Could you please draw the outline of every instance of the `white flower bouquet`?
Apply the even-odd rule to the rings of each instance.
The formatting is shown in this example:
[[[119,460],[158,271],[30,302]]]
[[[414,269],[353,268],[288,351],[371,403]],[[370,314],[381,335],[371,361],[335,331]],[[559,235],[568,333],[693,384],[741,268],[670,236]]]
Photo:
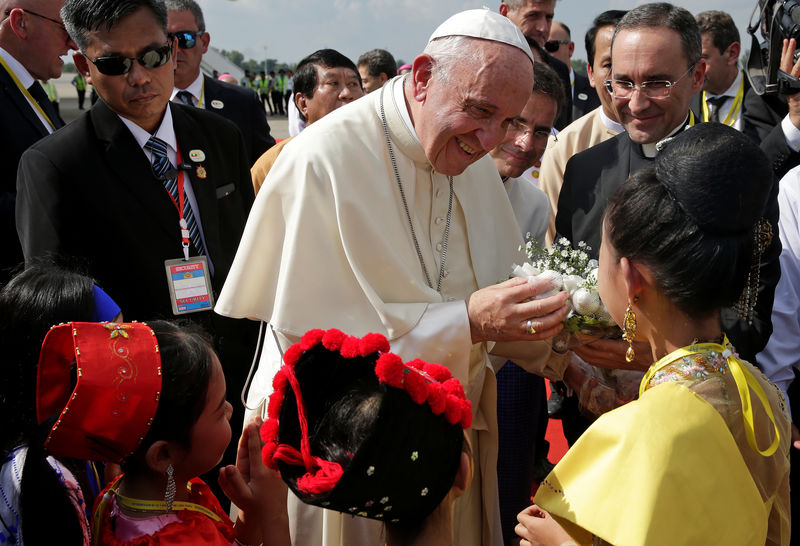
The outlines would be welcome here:
[[[555,241],[550,249],[546,249],[528,234],[524,248],[530,261],[520,265],[512,264],[512,277],[532,277],[537,280],[551,278],[554,286],[552,291],[538,295],[536,300],[551,296],[562,290],[570,292],[567,301],[570,311],[564,321],[564,330],[552,341],[558,350],[564,350],[591,341],[587,338],[620,337],[621,331],[601,301],[597,288],[598,261],[590,258],[586,251],[592,250],[585,242],[580,241],[575,250],[565,237]]]

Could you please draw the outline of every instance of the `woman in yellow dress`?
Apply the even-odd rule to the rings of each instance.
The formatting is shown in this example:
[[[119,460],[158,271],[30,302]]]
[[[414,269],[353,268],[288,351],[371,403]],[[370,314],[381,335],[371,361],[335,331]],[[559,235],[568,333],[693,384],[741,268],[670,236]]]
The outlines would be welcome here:
[[[771,236],[771,225],[762,218],[773,183],[771,166],[760,150],[738,131],[711,122],[693,127],[668,142],[652,166],[635,174],[610,199],[605,213],[598,282],[601,298],[624,332],[624,339],[649,341],[655,362],[644,375],[637,400],[608,413],[592,424],[541,485],[531,507],[520,513],[517,529],[523,544],[593,544],[639,545],[715,544],[736,545],[790,544],[789,473],[790,426],[781,393],[753,365],[739,359],[720,326],[720,308],[733,307],[746,319],[755,302],[760,257]]]

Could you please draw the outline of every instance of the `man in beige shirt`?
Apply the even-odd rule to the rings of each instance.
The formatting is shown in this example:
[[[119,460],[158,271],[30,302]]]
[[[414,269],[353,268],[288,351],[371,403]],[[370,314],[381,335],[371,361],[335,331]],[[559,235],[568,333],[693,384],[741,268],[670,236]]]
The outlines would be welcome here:
[[[355,65],[350,59],[333,49],[321,49],[304,58],[298,65],[297,73],[294,77],[294,88],[297,94],[292,97],[306,126],[310,125],[336,109],[363,96],[364,94],[361,81]],[[295,137],[291,137],[280,142],[262,154],[251,168],[251,176],[255,194],[259,191],[266,177],[282,150]]]
[[[557,140],[551,137],[543,157],[539,180],[539,188],[549,197],[551,208],[550,221],[545,242],[549,245],[553,242],[555,234],[555,218],[557,211],[559,193],[562,185],[566,163],[573,155],[624,131],[623,127],[619,124],[610,94],[605,90],[603,82],[610,77],[611,57],[611,42],[615,26],[626,12],[619,10],[610,10],[598,15],[586,35],[586,47],[588,59],[587,69],[591,86],[598,90],[601,106],[573,122],[558,134]]]

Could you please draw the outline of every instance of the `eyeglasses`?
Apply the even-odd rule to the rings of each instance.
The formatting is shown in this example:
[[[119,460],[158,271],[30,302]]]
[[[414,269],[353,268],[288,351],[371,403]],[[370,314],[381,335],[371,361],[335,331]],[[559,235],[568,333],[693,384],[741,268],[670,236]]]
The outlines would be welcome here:
[[[154,69],[162,66],[170,59],[172,48],[171,43],[157,48],[148,50],[138,57],[134,58],[130,58],[117,55],[102,57],[93,59],[84,53],[83,55],[96,66],[99,72],[105,75],[112,76],[127,74],[133,66],[133,62],[136,61],[143,67],[147,69]]]
[[[675,81],[661,80],[646,81],[638,84],[625,80],[620,80],[610,79],[605,81],[604,84],[609,93],[615,98],[620,99],[628,99],[632,97],[634,89],[638,87],[645,96],[651,99],[660,99],[669,97],[672,88],[685,77],[694,70],[696,63],[691,65],[685,73]]]
[[[545,42],[544,46],[546,50],[551,53],[558,51],[561,45],[566,45],[570,43],[570,40],[550,40]]]
[[[41,18],[54,23],[60,27],[66,34],[67,32],[66,27],[62,21],[40,14],[28,9],[20,8],[15,9],[19,9],[25,13]],[[5,11],[5,16],[6,18],[11,14],[11,9]]]
[[[168,38],[171,40],[177,38],[178,42],[178,47],[182,49],[193,49],[197,43],[197,38],[204,34],[206,31],[179,31],[177,32],[168,34]]]
[[[539,143],[546,142],[551,134],[551,131],[539,130],[535,130],[517,119],[513,119],[509,124],[510,130],[517,134],[519,136],[530,136]]]

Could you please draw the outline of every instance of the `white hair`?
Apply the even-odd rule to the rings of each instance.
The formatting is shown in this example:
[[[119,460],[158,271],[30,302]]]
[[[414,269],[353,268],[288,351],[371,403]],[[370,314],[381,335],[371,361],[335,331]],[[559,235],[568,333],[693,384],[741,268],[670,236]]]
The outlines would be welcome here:
[[[465,36],[448,36],[436,39],[428,43],[423,52],[432,58],[433,64],[431,70],[432,76],[445,83],[449,81],[452,69],[458,64],[471,63],[483,63],[485,59],[483,48],[476,46],[475,41],[480,39]]]

